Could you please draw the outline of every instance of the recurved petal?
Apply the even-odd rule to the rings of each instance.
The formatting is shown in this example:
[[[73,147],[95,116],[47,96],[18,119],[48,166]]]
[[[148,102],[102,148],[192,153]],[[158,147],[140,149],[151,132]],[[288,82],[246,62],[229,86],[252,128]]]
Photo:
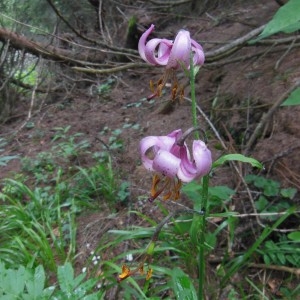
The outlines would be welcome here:
[[[193,142],[193,156],[195,163],[197,171],[197,177],[203,176],[207,174],[208,174],[211,169],[212,165],[212,160],[211,151],[209,150],[204,142],[200,140],[197,140]]]
[[[192,153],[193,161],[191,161],[187,147],[182,147],[180,154],[181,162],[180,167],[177,174],[178,178],[185,182],[189,182],[199,177],[201,177],[209,173],[212,165],[212,161],[211,154],[210,150],[206,147],[205,143],[199,140],[193,141],[193,149]]]
[[[166,176],[171,178],[175,177],[178,171],[180,164],[181,160],[168,151],[163,150],[159,150],[155,156],[155,157],[153,161],[153,170],[154,170]]]
[[[205,55],[202,46],[195,41],[196,40],[191,39],[192,51],[194,53],[193,60],[194,65],[203,65],[205,60]]]
[[[190,34],[188,31],[184,30],[180,30],[177,35],[174,42],[169,58],[168,64],[167,64],[166,68],[171,68],[176,69],[180,67],[180,63],[183,63],[188,69],[189,65],[191,48],[191,41]]]
[[[149,28],[149,29],[145,31],[142,35],[139,40],[138,46],[138,50],[140,55],[142,59],[146,61],[145,52],[146,42],[148,37],[152,32],[153,31],[155,26],[152,24]]]
[[[154,65],[160,65],[165,66],[168,62],[172,46],[172,42],[166,39],[161,39],[155,38],[148,41],[144,49],[144,53],[146,62],[147,62]]]

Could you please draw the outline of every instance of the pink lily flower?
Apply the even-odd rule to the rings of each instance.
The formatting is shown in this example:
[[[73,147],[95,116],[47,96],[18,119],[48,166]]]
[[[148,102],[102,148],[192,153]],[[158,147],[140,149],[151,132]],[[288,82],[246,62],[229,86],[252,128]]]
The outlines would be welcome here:
[[[186,68],[190,68],[190,56],[191,52],[194,54],[193,59],[193,65],[203,65],[205,58],[202,46],[192,39],[191,40],[189,31],[184,30],[180,30],[175,38],[174,43],[172,40],[155,38],[147,41],[148,36],[153,32],[155,26],[152,24],[149,29],[144,32],[139,41],[138,47],[139,53],[142,59],[152,65],[157,65],[166,66],[167,69],[177,69],[183,64]]]
[[[181,183],[184,182],[186,183],[203,176],[209,173],[212,165],[212,160],[211,153],[203,141],[194,139],[192,149],[192,156],[185,142],[181,146],[178,142],[182,135],[182,131],[178,129],[165,136],[149,136],[142,139],[140,143],[140,149],[142,160],[142,162],[146,169],[157,173],[154,177],[151,192],[151,196],[148,200],[152,201],[157,197],[165,190],[166,192],[163,198],[165,199],[174,198],[175,200],[179,198]],[[158,186],[162,184],[162,189]],[[149,156],[151,151],[151,158]]]
[[[171,99],[174,100],[178,97],[183,100],[184,92],[184,88],[178,85],[177,79],[174,73],[174,71],[182,67],[189,69],[190,67],[190,55],[193,54],[193,66],[200,66],[204,64],[205,57],[202,46],[192,39],[191,39],[189,31],[184,30],[180,30],[176,36],[174,41],[166,39],[154,38],[147,41],[148,38],[154,29],[154,25],[152,24],[149,29],[143,33],[139,41],[138,47],[139,53],[142,59],[152,65],[156,65],[165,66],[165,74],[157,81],[155,85],[150,80],[150,88],[152,93],[148,98],[148,100],[152,99],[157,96],[160,97],[162,93],[162,90],[170,77],[172,82],[171,89]]]

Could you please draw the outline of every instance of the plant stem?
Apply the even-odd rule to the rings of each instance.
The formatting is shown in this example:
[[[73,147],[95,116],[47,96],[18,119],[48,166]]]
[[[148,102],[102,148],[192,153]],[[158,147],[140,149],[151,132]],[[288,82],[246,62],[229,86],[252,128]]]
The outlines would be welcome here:
[[[198,281],[199,285],[198,290],[198,299],[200,300],[204,299],[205,272],[205,239],[206,221],[206,217],[208,206],[208,193],[209,179],[209,175],[203,176],[202,189],[202,199],[197,203],[196,201],[194,204],[194,210],[199,211],[204,211],[204,215],[200,217],[195,215],[191,227],[191,239],[199,245],[198,249],[198,260],[199,276]],[[197,107],[195,91],[195,71],[193,63],[193,55],[191,52],[190,63],[190,84],[191,92],[192,114],[192,120],[194,128],[198,127],[197,116]],[[195,133],[195,138],[199,140],[199,133],[197,130]],[[197,237],[199,232],[199,241]]]
[[[197,121],[197,108],[195,90],[195,71],[193,63],[193,55],[191,52],[190,63],[190,73],[189,71],[190,79],[191,98],[192,108],[192,119],[193,127],[195,128],[198,126]],[[198,131],[195,131],[195,138],[198,139],[199,139],[199,135]]]
[[[199,282],[198,299],[204,299],[204,295],[205,275],[205,242],[206,220],[206,214],[208,214],[208,195],[209,179],[209,175],[207,175],[203,177],[202,188],[202,208],[204,212],[204,214],[199,225],[200,236],[199,239],[199,253],[198,257],[199,273]]]

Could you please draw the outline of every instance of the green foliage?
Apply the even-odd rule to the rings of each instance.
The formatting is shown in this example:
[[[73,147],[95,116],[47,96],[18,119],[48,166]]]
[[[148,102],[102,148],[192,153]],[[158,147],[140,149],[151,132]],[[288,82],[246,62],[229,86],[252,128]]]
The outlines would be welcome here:
[[[112,130],[108,127],[106,125],[100,133],[99,132],[100,136],[109,136],[108,142],[106,145],[105,143],[102,145],[103,149],[118,150],[122,150],[124,145],[123,146],[123,141],[120,137],[121,133],[122,133],[122,129],[118,129]]]
[[[218,167],[226,162],[231,161],[237,161],[245,163],[249,163],[254,167],[261,169],[263,168],[263,165],[255,159],[253,158],[247,157],[241,154],[226,154],[228,155],[224,155],[217,159],[213,164],[213,168],[214,168]]]
[[[231,198],[235,193],[235,191],[226,186],[216,186],[212,187],[208,187],[208,200],[209,210],[218,208],[219,212],[221,208],[225,209],[225,205]],[[196,182],[192,182],[187,184],[182,188],[183,193],[184,193],[194,202],[201,202],[202,188],[203,187]]]
[[[30,173],[34,176],[36,185],[40,183],[46,183],[49,181],[49,177],[53,177],[54,175],[55,168],[59,167],[58,166],[51,152],[39,152],[35,158],[31,158],[25,157],[21,160],[22,171],[28,174]]]
[[[195,299],[197,298],[194,286],[194,279],[182,270],[187,268],[191,273],[195,272],[195,265],[196,261],[194,257],[195,251],[192,250],[191,241],[186,231],[187,229],[186,222],[191,216],[182,215],[176,218],[172,218],[172,222],[161,231],[159,235],[159,241],[149,243],[149,239],[153,236],[157,224],[154,219],[138,212],[132,212],[151,225],[148,227],[135,226],[128,230],[112,230],[109,232],[113,237],[113,243],[109,244],[110,251],[115,248],[119,248],[122,243],[128,243],[136,245],[137,250],[132,250],[123,253],[112,261],[123,259],[129,254],[132,254],[135,259],[133,264],[138,265],[145,255],[151,255],[151,267],[153,270],[153,278],[144,287],[143,291],[140,291],[136,285],[136,280],[140,280],[140,276],[132,277],[121,283],[122,291],[124,291],[124,299],[133,299],[134,296],[140,299],[148,299],[145,295],[151,295],[151,299],[161,299],[160,296],[164,294],[164,291],[171,295],[176,299]],[[168,211],[163,207],[160,207],[163,213],[168,215]],[[104,243],[100,241],[99,243],[103,251]],[[115,266],[116,270],[120,273],[120,267]],[[173,268],[175,260],[177,267]]]
[[[0,299],[13,300],[13,299],[32,300],[45,300],[50,298],[54,291],[55,286],[45,287],[46,279],[44,268],[40,265],[33,270],[29,268],[25,268],[24,266],[20,266],[16,269],[6,268],[3,262],[0,262]]]
[[[247,251],[241,255],[233,259],[228,263],[226,265],[226,270],[225,274],[222,279],[221,284],[225,284],[228,280],[252,258],[254,253],[258,251],[263,244],[275,229],[276,229],[290,216],[294,213],[294,209],[290,208],[270,227],[265,227],[264,229],[255,241]]]
[[[300,231],[295,231],[288,234],[288,239],[292,240],[293,241],[300,242]]]
[[[244,179],[249,183],[254,185],[261,193],[255,203],[257,211],[265,215],[261,215],[260,218],[270,221],[278,220],[280,216],[278,213],[287,212],[295,204],[291,201],[295,196],[298,190],[294,188],[281,188],[280,183],[274,180],[265,178],[265,177],[254,175],[249,175]],[[262,257],[266,264],[284,265],[288,265],[299,268],[300,264],[299,239],[297,241],[298,234],[295,232],[288,235],[284,233],[277,233],[276,238],[267,240],[256,250]]]
[[[38,79],[39,75],[39,74],[36,68],[36,64],[31,63],[31,64],[28,65],[25,70],[19,71],[21,70],[17,70],[14,74],[14,78],[21,81],[22,83],[27,84],[33,86],[35,85]]]
[[[290,106],[299,105],[300,103],[300,88],[298,88],[294,90],[289,96],[281,105],[282,106]]]
[[[35,158],[22,158],[22,171],[29,177],[34,178],[34,186],[38,186],[41,182],[43,186],[33,191],[42,195],[43,199],[49,199],[49,203],[58,193],[63,200],[64,207],[71,206],[75,207],[77,213],[83,209],[89,207],[94,207],[100,204],[108,205],[113,210],[118,203],[126,204],[129,194],[129,183],[125,181],[120,182],[113,170],[111,158],[108,154],[105,147],[105,151],[91,153],[88,140],[82,139],[82,134],[77,133],[70,134],[70,126],[57,128],[52,140],[54,144],[49,152],[40,152]],[[94,161],[92,167],[84,167],[68,166],[68,164],[74,164],[74,161],[80,163],[80,157],[87,155],[91,156]],[[21,195],[17,195],[13,185],[6,181],[3,188],[7,194],[21,199]],[[122,147],[121,140],[117,139],[110,139],[112,148]],[[118,137],[122,130],[112,132],[113,137]]]
[[[284,6],[280,7],[278,11],[275,14],[271,21],[269,21],[263,31],[255,41],[269,36],[280,32],[291,33],[295,31],[300,29],[300,23],[299,4],[299,0],[289,0]]]
[[[84,281],[86,274],[81,274],[76,277],[74,275],[74,271],[72,266],[70,263],[66,263],[65,265],[59,266],[57,272],[57,276],[59,283],[59,290],[55,295],[56,299],[63,300],[69,299],[74,300],[80,299],[89,300],[95,300],[102,299],[103,295],[103,291],[92,292],[96,285],[98,280],[97,278],[87,279],[89,280]]]
[[[12,266],[42,263],[48,269],[54,271],[58,260],[64,261],[73,258],[75,251],[75,237],[76,227],[74,221],[74,208],[72,205],[68,211],[64,211],[61,203],[60,194],[50,195],[42,189],[30,190],[27,186],[22,183],[11,180],[5,180],[14,187],[15,194],[11,195],[1,193],[0,195],[4,202],[0,207],[0,229],[1,233],[0,242],[0,254],[3,261]],[[16,199],[15,195],[21,195],[21,199]]]
[[[90,147],[90,143],[86,140],[80,140],[78,139],[84,135],[81,133],[70,134],[68,133],[71,127],[72,126],[68,126],[64,128],[60,127],[53,128],[57,131],[56,132],[52,140],[53,143],[57,141],[60,141],[52,147],[52,150],[57,153],[57,155],[66,159],[71,160],[78,157],[81,153],[86,152],[89,147]]]
[[[108,162],[104,162],[96,164],[95,166],[88,169],[86,168],[78,168],[79,172],[74,176],[74,183],[73,192],[75,197],[81,199],[81,201],[93,202],[97,201],[103,204],[104,199],[106,204],[113,210],[117,203],[125,203],[128,198],[129,194],[128,190],[129,184],[128,182],[124,182],[119,186],[115,175],[113,171],[110,157],[108,157]]]
[[[171,280],[172,278],[172,284],[175,296],[177,300],[185,299],[188,300],[192,300],[197,299],[197,294],[192,282],[190,278],[179,268],[174,268],[172,271],[172,275]]]
[[[271,213],[279,213],[285,211],[293,205],[290,200],[292,200],[297,192],[297,189],[293,188],[280,188],[280,183],[274,180],[265,178],[265,177],[254,175],[246,175],[245,179],[247,183],[252,184],[257,188],[258,188],[261,193],[255,203],[256,208],[258,212],[263,213],[270,213],[270,215],[262,216],[260,217],[269,220],[275,220],[279,217],[276,215]]]
[[[97,281],[97,279],[92,279],[84,280],[86,275],[85,274],[81,274],[74,278],[74,271],[72,265],[69,263],[58,267],[57,274],[58,282],[58,286],[51,285],[53,286],[46,287],[46,276],[45,271],[42,265],[38,265],[34,270],[28,267],[20,266],[16,269],[10,268],[6,268],[3,262],[0,262],[0,299],[11,300],[17,299],[28,300],[40,300],[53,299],[64,300],[68,299],[77,300],[96,300],[103,299],[103,291],[94,292]]]
[[[115,82],[115,79],[113,78],[108,78],[105,82],[97,85],[93,85],[92,84],[90,93],[93,95],[104,95],[108,94],[111,90],[112,86]]]
[[[278,241],[269,240],[265,242],[263,246],[256,251],[263,257],[264,262],[268,265],[272,264],[276,265],[291,266],[296,268],[300,268],[300,251],[299,247],[300,243],[299,242],[289,240],[286,235],[280,233]]]
[[[6,166],[9,161],[14,159],[18,159],[20,157],[17,155],[6,155],[4,156],[0,155],[0,167],[2,166]],[[6,150],[2,148],[7,145],[7,141],[3,138],[0,138],[0,153],[5,151]]]

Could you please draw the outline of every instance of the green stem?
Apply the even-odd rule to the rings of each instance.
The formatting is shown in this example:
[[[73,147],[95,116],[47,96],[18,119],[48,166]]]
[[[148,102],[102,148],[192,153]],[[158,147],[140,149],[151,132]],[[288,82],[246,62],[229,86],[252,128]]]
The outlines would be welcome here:
[[[205,215],[200,217],[195,215],[191,227],[191,238],[197,245],[199,241],[198,263],[199,273],[198,284],[199,282],[198,293],[198,299],[200,300],[204,299],[205,273],[205,239],[206,221],[206,217],[208,206],[208,196],[209,176],[207,175],[203,177],[202,198],[199,202],[195,202],[194,206],[194,210],[199,211],[203,210]],[[190,63],[190,84],[191,92],[192,114],[192,120],[194,128],[198,127],[197,116],[197,109],[195,89],[195,72],[193,62],[193,55],[191,52]],[[197,130],[195,133],[195,138],[199,140],[199,133]],[[197,239],[199,235],[199,240]]]
[[[208,195],[209,179],[209,175],[207,175],[203,177],[202,189],[202,209],[204,213],[203,217],[201,217],[201,221],[199,225],[200,236],[199,239],[199,253],[198,257],[199,273],[199,282],[198,299],[204,299],[205,274],[205,242],[206,220],[206,216],[208,213]]]
[[[193,55],[191,52],[190,63],[190,73],[189,71],[190,79],[191,98],[192,108],[192,119],[193,127],[195,128],[198,126],[197,121],[197,108],[195,90],[195,72],[193,62]],[[199,139],[199,134],[196,130],[195,134],[195,138],[198,139]]]

